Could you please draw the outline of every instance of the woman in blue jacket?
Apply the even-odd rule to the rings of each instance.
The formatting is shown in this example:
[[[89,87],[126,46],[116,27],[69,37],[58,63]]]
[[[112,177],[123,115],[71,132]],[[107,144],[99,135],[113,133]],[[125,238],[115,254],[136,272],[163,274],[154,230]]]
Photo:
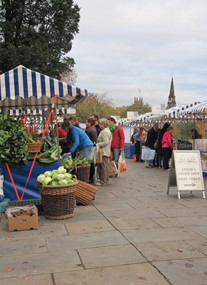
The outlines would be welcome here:
[[[69,153],[71,153],[74,158],[76,152],[79,151],[80,153],[80,157],[81,159],[85,158],[89,158],[89,157],[93,150],[93,143],[85,132],[80,128],[73,125],[68,121],[65,127],[68,132],[68,134],[66,140],[67,145],[69,149]]]

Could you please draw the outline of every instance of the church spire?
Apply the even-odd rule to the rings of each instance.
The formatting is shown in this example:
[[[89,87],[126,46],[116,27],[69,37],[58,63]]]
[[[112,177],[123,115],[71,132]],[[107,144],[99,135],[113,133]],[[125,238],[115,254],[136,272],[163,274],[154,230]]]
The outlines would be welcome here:
[[[170,92],[168,97],[167,108],[168,109],[172,107],[176,106],[175,96],[174,87],[173,76],[171,80]]]

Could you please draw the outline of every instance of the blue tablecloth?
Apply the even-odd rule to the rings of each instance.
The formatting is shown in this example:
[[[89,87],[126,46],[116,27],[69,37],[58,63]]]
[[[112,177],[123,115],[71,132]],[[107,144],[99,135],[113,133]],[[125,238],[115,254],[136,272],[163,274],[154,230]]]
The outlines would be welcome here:
[[[36,186],[36,180],[38,175],[43,173],[48,170],[50,170],[57,169],[61,164],[59,160],[52,163],[46,164],[45,164],[38,162],[35,163],[32,173],[24,194],[23,200],[38,199],[40,198],[40,194]],[[14,167],[10,167],[11,172],[18,191],[20,197],[22,196],[21,195],[24,190],[26,182],[31,166],[32,162],[28,162],[27,164],[23,165],[18,165]],[[4,178],[3,188],[5,197],[10,199],[13,200],[18,200],[15,193],[14,189],[7,170],[5,165],[2,165]]]
[[[129,143],[125,143],[124,148],[124,153],[126,158],[133,158],[134,153],[135,149],[135,148],[134,144]]]

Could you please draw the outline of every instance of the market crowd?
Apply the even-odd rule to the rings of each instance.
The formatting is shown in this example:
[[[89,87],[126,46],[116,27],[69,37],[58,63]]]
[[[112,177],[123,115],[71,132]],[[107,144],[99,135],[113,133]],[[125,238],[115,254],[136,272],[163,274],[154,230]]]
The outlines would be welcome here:
[[[143,138],[143,132],[147,130],[142,127],[135,128],[131,138],[132,143],[134,143],[135,147],[134,157],[134,161],[139,162],[137,161],[142,161],[142,157],[144,157],[144,154],[152,150],[152,157],[149,159],[144,159],[146,168],[158,167],[167,170],[170,168],[169,163],[174,145],[173,140],[173,127],[167,122],[160,126],[156,121],[151,128],[147,131],[147,135]]]
[[[172,154],[173,149],[192,149],[192,142],[177,140],[176,144],[173,138],[173,126],[169,122],[161,123],[154,122],[153,126],[147,130],[144,127],[134,128],[134,131],[131,137],[131,141],[134,145],[134,155],[133,160],[136,162],[142,161],[144,160],[146,168],[158,167],[166,170],[170,170],[170,161]],[[203,136],[198,132],[196,128],[192,128],[190,132],[191,132],[191,139],[199,139]],[[180,144],[184,143],[184,148],[180,148]],[[149,154],[149,159],[146,158]]]
[[[62,149],[62,155],[71,155],[73,159],[78,155],[81,159],[86,158],[93,158],[91,163],[90,172],[90,178],[89,183],[94,184],[98,186],[105,186],[108,184],[110,172],[109,171],[110,163],[111,161],[115,162],[115,167],[118,169],[119,158],[124,148],[125,137],[123,129],[121,126],[117,125],[116,121],[113,117],[105,118],[100,118],[95,114],[91,114],[87,119],[85,123],[87,128],[83,129],[81,128],[77,117],[73,116],[64,119],[63,123],[58,127],[58,134],[60,145]],[[112,177],[117,177],[117,173]]]

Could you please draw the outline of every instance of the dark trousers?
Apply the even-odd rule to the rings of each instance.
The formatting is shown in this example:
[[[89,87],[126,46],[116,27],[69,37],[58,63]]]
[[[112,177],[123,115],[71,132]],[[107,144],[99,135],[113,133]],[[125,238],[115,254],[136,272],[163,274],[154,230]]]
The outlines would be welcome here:
[[[163,148],[163,167],[164,169],[168,169],[169,167],[169,161],[171,157],[172,153],[172,148],[170,147],[168,148]]]
[[[137,162],[141,160],[141,142],[139,141],[138,140],[135,144],[135,148],[134,153],[136,156],[136,160]]]
[[[91,163],[90,168],[90,174],[89,181],[90,183],[94,183],[94,180],[95,176],[94,178],[95,174],[95,167],[94,163]]]

